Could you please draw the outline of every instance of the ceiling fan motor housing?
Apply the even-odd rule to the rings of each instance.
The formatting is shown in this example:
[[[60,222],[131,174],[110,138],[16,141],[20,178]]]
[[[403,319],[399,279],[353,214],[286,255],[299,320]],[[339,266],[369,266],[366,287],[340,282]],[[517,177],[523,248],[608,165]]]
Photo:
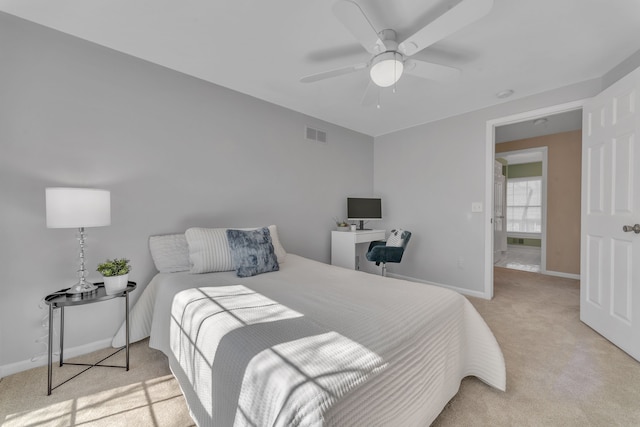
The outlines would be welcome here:
[[[396,40],[397,35],[395,31],[391,29],[385,29],[378,32],[378,40],[372,50],[377,53],[383,53],[389,51],[398,51],[398,44]]]

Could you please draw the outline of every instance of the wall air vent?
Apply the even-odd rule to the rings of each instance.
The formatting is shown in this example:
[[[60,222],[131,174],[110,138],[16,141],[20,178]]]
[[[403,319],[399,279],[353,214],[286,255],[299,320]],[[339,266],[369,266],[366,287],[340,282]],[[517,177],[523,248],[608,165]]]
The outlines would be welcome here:
[[[324,131],[312,128],[306,125],[305,130],[305,137],[307,140],[320,142],[325,143],[327,142],[327,133]]]

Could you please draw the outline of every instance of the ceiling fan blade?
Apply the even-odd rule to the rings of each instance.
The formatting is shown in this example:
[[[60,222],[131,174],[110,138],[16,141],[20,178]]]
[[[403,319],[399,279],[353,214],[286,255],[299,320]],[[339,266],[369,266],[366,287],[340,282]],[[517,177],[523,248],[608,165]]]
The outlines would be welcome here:
[[[383,44],[379,37],[377,32],[358,4],[350,0],[338,0],[333,6],[332,10],[337,19],[349,30],[356,39],[369,53],[374,54],[382,52]]]
[[[367,60],[371,57],[362,48],[359,43],[350,43],[352,44],[341,46],[335,46],[327,48],[318,49],[308,53],[305,57],[305,59],[311,62],[323,62],[341,60],[345,61],[350,59],[351,61]]]
[[[362,63],[354,65],[327,71],[306,76],[300,79],[300,82],[305,83],[309,83],[318,81],[358,71],[364,69],[368,67],[368,63]]]
[[[404,64],[404,72],[411,75],[422,78],[442,82],[452,82],[459,78],[461,71],[456,68],[418,60],[414,59],[407,59]]]
[[[428,24],[423,28],[398,45],[398,50],[406,56],[410,56],[456,32],[466,26],[476,21],[486,15],[491,9],[493,5],[493,0],[464,0]]]
[[[379,100],[379,94],[380,88],[376,85],[370,80],[366,89],[361,102],[362,106],[369,106],[378,104]]]

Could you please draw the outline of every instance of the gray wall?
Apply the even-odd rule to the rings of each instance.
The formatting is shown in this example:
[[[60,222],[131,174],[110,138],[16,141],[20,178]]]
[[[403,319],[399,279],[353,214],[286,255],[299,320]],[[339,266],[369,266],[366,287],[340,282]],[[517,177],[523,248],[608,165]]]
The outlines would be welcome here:
[[[385,200],[385,220],[381,227],[401,227],[414,232],[401,264],[391,264],[387,267],[391,273],[453,288],[468,294],[480,296],[484,292],[485,262],[485,213],[471,213],[472,202],[482,202],[486,211],[486,181],[493,178],[493,160],[489,172],[486,163],[486,121],[593,96],[601,90],[600,78],[555,90],[382,136],[375,138],[374,163],[374,191]]]
[[[88,267],[94,278],[97,263],[108,257],[129,257],[134,267],[130,278],[138,282],[134,301],[155,272],[147,247],[148,235],[183,231],[190,226],[253,226],[277,224],[285,250],[327,263],[330,258],[330,231],[334,226],[333,217],[346,217],[346,195],[373,193],[373,142],[372,138],[154,65],[0,13],[0,245],[2,304],[0,311],[0,375],[35,366],[25,361],[45,349],[34,341],[45,333],[40,320],[47,313],[37,306],[43,296],[72,284],[77,266],[77,244],[74,229],[46,229],[44,191],[47,186],[97,187],[112,191],[112,226],[88,229]],[[110,338],[125,316],[121,300],[68,309],[66,313],[66,345],[81,350]],[[328,131],[327,145],[304,140],[305,124]]]

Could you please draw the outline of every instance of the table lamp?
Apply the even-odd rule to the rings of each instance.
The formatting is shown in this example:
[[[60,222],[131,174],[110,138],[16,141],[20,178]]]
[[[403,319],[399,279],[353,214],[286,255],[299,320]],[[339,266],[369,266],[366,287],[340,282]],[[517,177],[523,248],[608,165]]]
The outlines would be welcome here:
[[[84,248],[85,244],[85,237],[84,228],[89,227],[110,226],[110,192],[106,190],[83,188],[57,188],[46,188],[46,222],[48,228],[79,228],[79,234],[78,239],[80,247],[80,266],[78,271],[79,281],[66,292],[70,294],[79,294],[93,292],[98,288],[86,279]]]

